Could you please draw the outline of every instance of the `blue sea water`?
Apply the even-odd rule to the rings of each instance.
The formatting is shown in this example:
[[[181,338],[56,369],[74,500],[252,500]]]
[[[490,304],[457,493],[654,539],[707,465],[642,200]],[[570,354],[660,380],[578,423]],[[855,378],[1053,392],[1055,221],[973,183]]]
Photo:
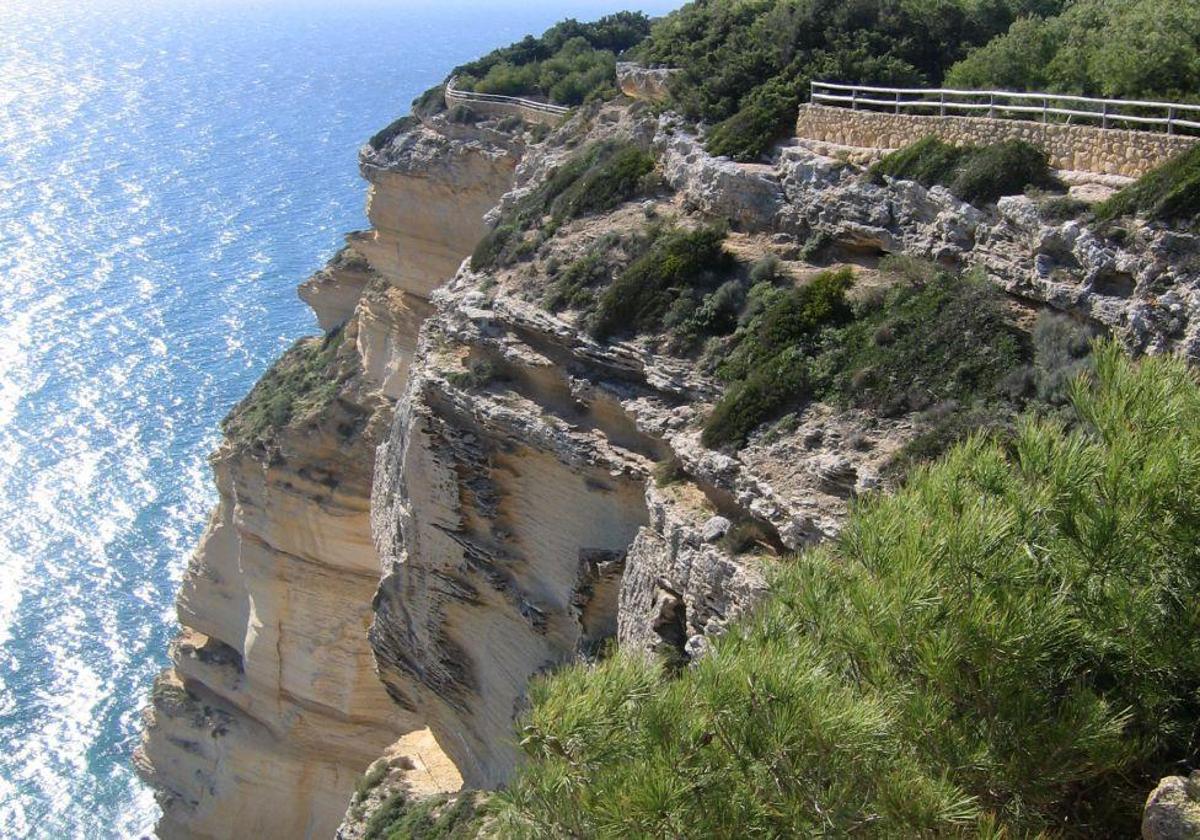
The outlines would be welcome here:
[[[0,0],[0,837],[132,837],[148,831],[157,814],[152,798],[133,776],[130,760],[149,687],[174,632],[173,598],[183,568],[215,498],[206,465],[222,417],[281,349],[316,326],[294,287],[338,247],[343,232],[366,225],[354,154],[362,140],[406,110],[408,102],[455,64],[568,16],[588,19],[626,6],[618,0],[567,3],[447,0]],[[658,14],[678,4],[673,0],[644,0],[633,5]]]

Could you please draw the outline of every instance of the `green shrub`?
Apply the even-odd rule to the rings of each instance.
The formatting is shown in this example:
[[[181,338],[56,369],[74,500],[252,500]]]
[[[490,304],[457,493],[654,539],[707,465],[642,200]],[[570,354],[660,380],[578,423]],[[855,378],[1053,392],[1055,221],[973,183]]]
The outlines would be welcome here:
[[[416,117],[409,114],[394,121],[371,137],[368,141],[368,146],[380,152],[397,137],[419,126],[421,121]]]
[[[1003,196],[1022,193],[1028,188],[1061,188],[1061,183],[1053,176],[1046,154],[1026,141],[1008,140],[981,147],[967,146],[957,147],[930,136],[888,155],[872,167],[871,176],[879,183],[884,176],[914,180],[927,187],[944,185],[958,198],[975,204],[992,202]]]
[[[547,30],[539,37],[527,36],[522,40],[454,69],[458,84],[462,89],[494,94],[543,98],[563,105],[574,106],[594,99],[615,96],[618,92],[615,81],[616,56],[638,43],[649,33],[650,21],[644,14],[633,12],[619,12],[590,23],[581,23],[573,19],[564,20]]]
[[[557,219],[569,219],[606,212],[643,191],[646,176],[654,170],[655,160],[652,154],[633,145],[621,145],[601,146],[595,155],[594,163],[557,196],[551,208],[552,215]]]
[[[1042,90],[1128,99],[1194,98],[1200,85],[1200,8],[1193,3],[1174,0],[1074,0],[1057,16],[1017,20],[1007,32],[972,53],[948,72],[948,86],[991,89]],[[1059,10],[1047,9],[1051,16]]]
[[[534,682],[520,735],[527,761],[499,800],[499,826],[517,837],[928,837],[1137,836],[1144,796],[1160,777],[1196,762],[1196,722],[1200,717],[1200,610],[1200,391],[1185,363],[1165,356],[1132,363],[1111,343],[1098,352],[1095,384],[1074,390],[1075,430],[1047,421],[1023,421],[1008,446],[973,437],[931,468],[916,471],[896,496],[875,496],[858,506],[837,541],[777,567],[768,598],[756,615],[714,641],[712,653],[671,677],[638,657],[617,655],[597,664],[571,666]]]
[[[397,793],[388,798],[371,814],[364,831],[363,840],[475,840],[488,811],[486,795],[476,791],[466,791],[455,794],[437,794],[410,804],[403,793]]]
[[[807,352],[811,351],[821,330],[846,323],[852,314],[846,295],[853,282],[853,271],[849,267],[821,272],[799,288],[754,287],[753,313],[737,337],[735,349],[718,368],[718,376],[727,381],[735,381],[746,377],[780,353],[795,347]]]
[[[336,370],[337,353],[342,342],[343,332],[340,328],[320,338],[307,338],[299,340],[274,363],[255,385],[251,391],[222,422],[222,428],[231,440],[239,444],[254,444],[269,439],[276,431],[325,407],[336,395],[344,380]]]
[[[691,2],[654,23],[650,37],[633,49],[639,60],[680,69],[671,84],[674,108],[688,119],[713,126],[706,139],[709,152],[755,161],[778,139],[791,133],[798,104],[806,97],[811,79],[886,84],[935,86],[941,82],[946,69],[971,49],[1004,32],[1016,18],[1034,11],[1058,11],[1060,0],[938,0],[934,2],[875,0],[800,2],[793,0],[749,0],[745,2]]]
[[[754,262],[750,267],[749,278],[751,284],[766,283],[772,283],[780,279],[783,273],[782,263],[779,257],[773,253],[765,255]]]
[[[657,235],[645,253],[633,261],[600,296],[590,327],[593,338],[604,339],[616,334],[654,330],[661,325],[661,320],[678,297],[692,289],[714,288],[733,267],[734,259],[722,246],[726,233],[723,228],[703,227],[694,230],[666,229]]]
[[[600,141],[578,152],[556,169],[546,180],[506,211],[495,227],[477,245],[472,257],[472,269],[477,271],[509,264],[535,250],[541,239],[532,242],[525,234],[540,226],[544,239],[565,221],[584,215],[607,212],[646,189],[648,178],[654,167],[654,157],[632,144],[613,141]],[[542,225],[548,215],[549,226]]]
[[[949,187],[950,191],[960,199],[975,204],[994,202],[1003,196],[1020,194],[1028,188],[1061,188],[1061,184],[1051,171],[1046,153],[1028,142],[1012,139],[970,150],[963,158]]]
[[[431,117],[446,110],[445,95],[445,84],[435,86],[425,91],[412,102],[412,112],[418,116]]]
[[[1155,220],[1196,225],[1200,218],[1200,146],[1196,146],[1144,175],[1138,180],[1096,207],[1097,219],[1112,220],[1122,216],[1139,215]]]
[[[944,142],[933,136],[928,136],[887,155],[871,167],[870,173],[875,183],[883,183],[883,176],[916,181],[927,187],[949,184],[953,179],[959,165],[967,152],[966,148]]]
[[[956,276],[929,266],[926,280],[919,284],[898,284],[881,303],[830,338],[819,362],[820,394],[841,404],[868,408],[891,416],[925,409],[937,403],[954,400],[963,405],[1003,398],[1004,379],[1029,361],[1028,338],[1014,326],[999,292],[985,280],[971,275]]]
[[[762,423],[779,416],[809,396],[811,380],[807,358],[797,349],[791,346],[765,360],[745,376],[732,384],[705,421],[701,440],[706,447],[715,448],[728,445],[741,446]]]

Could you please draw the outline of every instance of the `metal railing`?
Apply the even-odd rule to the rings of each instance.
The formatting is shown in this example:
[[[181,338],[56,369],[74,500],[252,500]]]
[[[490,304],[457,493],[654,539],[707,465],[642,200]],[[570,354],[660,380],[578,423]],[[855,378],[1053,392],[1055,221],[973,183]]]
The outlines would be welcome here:
[[[887,109],[896,114],[924,111],[942,116],[957,115],[1008,117],[1047,123],[1054,122],[1097,121],[1101,128],[1127,127],[1168,133],[1200,133],[1200,105],[1168,102],[1089,98],[1064,94],[976,90],[898,88],[811,82],[812,103],[871,110]],[[1181,114],[1197,115],[1198,119],[1183,119]]]
[[[522,108],[557,116],[566,115],[571,109],[566,107],[519,97],[463,91],[455,87],[455,79],[451,78],[447,83],[445,89],[445,98],[448,105],[477,103],[507,105],[517,108]]]

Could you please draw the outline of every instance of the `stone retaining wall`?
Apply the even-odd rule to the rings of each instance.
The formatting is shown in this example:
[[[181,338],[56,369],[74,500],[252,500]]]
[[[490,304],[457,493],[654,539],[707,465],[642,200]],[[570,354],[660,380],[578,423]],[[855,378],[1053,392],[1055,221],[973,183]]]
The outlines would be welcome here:
[[[858,147],[892,149],[902,147],[930,135],[955,144],[984,144],[1012,138],[1026,140],[1046,151],[1054,168],[1136,178],[1200,141],[1197,137],[1075,125],[1049,124],[1003,119],[949,116],[900,115],[820,105],[805,104],[800,108],[796,131],[799,138]]]

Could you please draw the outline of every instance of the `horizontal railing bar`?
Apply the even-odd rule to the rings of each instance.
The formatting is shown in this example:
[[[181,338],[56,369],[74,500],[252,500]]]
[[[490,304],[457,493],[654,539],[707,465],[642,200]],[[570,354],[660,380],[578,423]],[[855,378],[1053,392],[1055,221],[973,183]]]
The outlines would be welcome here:
[[[833,90],[910,95],[933,96],[947,95],[952,96],[997,97],[1015,99],[1052,100],[1090,103],[1100,105],[1110,105],[1136,107],[1169,108],[1200,112],[1200,104],[1194,104],[1170,102],[1097,98],[1055,93],[981,90],[910,88],[898,88],[845,84],[813,81],[811,87]]]
[[[889,100],[835,96],[822,94],[814,94],[813,100],[847,102],[863,105],[877,105],[900,109],[943,108],[947,111],[962,110],[984,110],[1009,113],[1038,114],[1061,116],[1074,116],[1097,120],[1124,121],[1153,125],[1195,125],[1188,121],[1163,117],[1148,117],[1115,113],[1107,113],[1067,109],[980,103],[940,103],[935,101]]]
[[[454,81],[452,78],[447,84],[445,94],[446,98],[460,100],[466,102],[473,102],[516,105],[551,114],[562,115],[571,111],[568,107],[528,99],[497,94],[478,93],[467,91],[462,91],[454,87]]]

